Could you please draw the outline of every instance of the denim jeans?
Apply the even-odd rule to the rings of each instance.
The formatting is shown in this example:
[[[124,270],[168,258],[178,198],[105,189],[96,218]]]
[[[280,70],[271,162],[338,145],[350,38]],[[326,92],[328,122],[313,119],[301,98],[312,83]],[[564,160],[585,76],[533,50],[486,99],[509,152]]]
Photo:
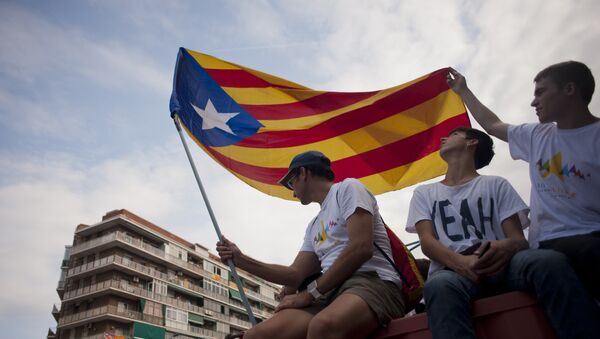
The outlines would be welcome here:
[[[450,338],[475,338],[470,312],[472,300],[494,293],[501,293],[511,291],[524,291],[536,297],[544,309],[546,315],[559,338],[597,338],[600,332],[600,309],[583,286],[563,254],[550,250],[540,250],[528,249],[515,254],[507,267],[502,273],[486,278],[479,285],[451,270],[441,270],[434,273],[429,277],[425,285],[425,296],[428,320],[433,339]]]
[[[600,231],[587,234],[576,235],[548,240],[540,242],[540,249],[551,249],[562,253],[566,255],[571,265],[584,285],[596,299],[600,300]]]

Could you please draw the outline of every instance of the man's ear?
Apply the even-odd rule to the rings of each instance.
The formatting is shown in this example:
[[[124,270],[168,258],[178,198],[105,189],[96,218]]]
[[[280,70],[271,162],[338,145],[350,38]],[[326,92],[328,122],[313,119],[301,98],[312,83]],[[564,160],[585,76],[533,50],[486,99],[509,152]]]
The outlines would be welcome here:
[[[299,170],[298,177],[301,179],[303,179],[307,177],[309,172],[306,168],[307,167],[300,167]]]
[[[467,141],[467,146],[476,146],[479,142],[479,140],[474,138],[469,139],[465,140]]]
[[[571,96],[575,94],[577,88],[573,82],[569,82],[564,85],[562,90],[567,96]]]

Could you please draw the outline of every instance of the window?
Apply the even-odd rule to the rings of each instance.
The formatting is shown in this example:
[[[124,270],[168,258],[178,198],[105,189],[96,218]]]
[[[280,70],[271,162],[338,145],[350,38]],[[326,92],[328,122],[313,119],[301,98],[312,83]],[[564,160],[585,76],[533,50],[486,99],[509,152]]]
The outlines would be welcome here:
[[[221,274],[221,268],[216,266],[213,266],[213,273],[214,273],[220,276]]]
[[[179,329],[187,330],[188,324],[188,313],[182,310],[170,307],[166,307],[166,326]]]
[[[155,279],[153,282],[153,289],[155,294],[158,295],[167,295],[167,285],[166,283]]]
[[[119,313],[123,313],[128,310],[129,306],[129,305],[123,302],[118,302],[117,307],[117,312]]]

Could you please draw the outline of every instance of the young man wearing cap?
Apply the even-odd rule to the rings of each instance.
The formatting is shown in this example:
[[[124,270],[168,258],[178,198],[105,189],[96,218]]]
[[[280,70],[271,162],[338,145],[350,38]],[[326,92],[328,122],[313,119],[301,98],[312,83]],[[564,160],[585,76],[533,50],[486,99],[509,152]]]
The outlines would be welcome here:
[[[537,296],[559,338],[591,338],[600,332],[600,327],[593,322],[600,318],[600,312],[588,295],[564,255],[551,250],[529,250],[521,226],[527,223],[526,213],[528,208],[508,182],[499,176],[480,176],[476,170],[489,164],[494,154],[492,138],[479,130],[468,128],[458,128],[441,140],[440,153],[449,166],[443,181],[417,187],[411,201],[406,231],[418,233],[423,253],[432,260],[424,291],[429,325],[433,338],[475,338],[470,312],[471,300],[491,294],[514,290],[525,291]]]
[[[279,182],[292,191],[304,206],[316,201],[321,207],[319,213],[308,225],[300,251],[290,266],[267,264],[251,258],[241,252],[234,244],[227,240],[217,243],[217,250],[222,260],[232,259],[237,266],[264,279],[296,290],[306,278],[321,271],[322,275],[310,282],[306,290],[296,291],[284,297],[271,318],[246,331],[244,338],[358,338],[365,337],[380,325],[385,325],[392,319],[404,315],[404,306],[401,294],[399,278],[391,265],[373,246],[374,241],[391,257],[389,242],[374,196],[357,180],[349,178],[334,185],[334,176],[329,159],[319,151],[309,151],[298,155],[291,162],[288,172]]]
[[[531,182],[531,224],[528,241],[532,247],[548,248],[562,252],[567,256],[584,284],[596,299],[600,299],[600,213],[600,119],[590,113],[589,106],[594,91],[595,83],[592,73],[585,64],[573,60],[552,65],[539,72],[534,79],[535,85],[534,98],[531,104],[535,109],[540,123],[513,125],[505,123],[479,101],[467,86],[465,77],[451,69],[448,81],[449,86],[462,97],[477,122],[490,134],[508,142],[511,156],[529,163],[529,171]]]

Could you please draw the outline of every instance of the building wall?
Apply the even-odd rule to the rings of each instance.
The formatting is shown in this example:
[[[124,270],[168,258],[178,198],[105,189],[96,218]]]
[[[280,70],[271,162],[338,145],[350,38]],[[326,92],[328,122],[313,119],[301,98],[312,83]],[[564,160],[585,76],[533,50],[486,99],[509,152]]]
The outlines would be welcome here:
[[[91,226],[79,225],[74,235],[73,244],[63,263],[63,274],[57,290],[62,299],[57,328],[57,338],[94,338],[107,332],[126,336],[133,335],[133,322],[140,322],[163,327],[167,330],[167,337],[174,333],[191,337],[223,337],[229,333],[235,333],[249,327],[248,318],[242,305],[236,298],[237,288],[230,278],[228,267],[219,262],[217,258],[200,245],[194,245],[125,210],[108,212],[101,222]],[[273,312],[279,287],[240,271],[246,293],[258,319],[265,319]]]

